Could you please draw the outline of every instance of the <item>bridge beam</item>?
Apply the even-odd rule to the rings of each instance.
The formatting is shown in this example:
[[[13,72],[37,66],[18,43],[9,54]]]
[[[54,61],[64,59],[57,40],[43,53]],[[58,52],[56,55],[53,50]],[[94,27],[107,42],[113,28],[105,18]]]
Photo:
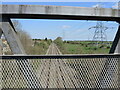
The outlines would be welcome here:
[[[117,9],[105,8],[95,8],[83,7],[79,7],[63,6],[57,6],[41,5],[0,5],[0,8],[2,8],[2,10],[0,10],[0,14],[2,14],[2,17],[16,18],[35,19],[59,19],[76,20],[94,20],[111,21],[118,21],[116,20],[120,19],[118,15],[118,11]]]
[[[2,35],[2,32],[3,34],[1,27],[0,29],[0,39]]]
[[[119,27],[116,38],[118,38],[118,40],[116,48],[114,52],[115,53],[120,54],[120,24],[119,22]]]
[[[117,45],[117,46],[114,53],[116,54],[120,54],[120,38]]]
[[[24,54],[24,55],[26,54],[24,49],[23,48],[23,47],[17,35],[17,31],[16,33],[11,22],[9,18],[4,18],[3,18],[1,23],[0,21],[0,28],[1,28],[4,35],[14,55],[15,54]],[[27,83],[27,87],[29,88],[33,88],[37,87],[35,88],[39,88],[41,87],[36,75],[33,73],[33,70],[28,60],[27,59],[23,60],[17,59],[16,62],[19,67],[25,78]]]
[[[2,51],[2,47],[3,49],[2,44],[2,38],[1,40],[2,32],[3,34],[1,27],[0,30],[0,54],[1,56],[3,52]]]
[[[15,54],[25,54],[25,52],[23,48],[22,44],[21,44],[16,32],[15,32],[10,23],[10,19],[4,18],[2,21],[2,30],[5,37],[14,55]]]
[[[116,35],[111,48],[109,53],[113,53],[118,54],[120,53],[120,24],[119,22],[119,27]]]

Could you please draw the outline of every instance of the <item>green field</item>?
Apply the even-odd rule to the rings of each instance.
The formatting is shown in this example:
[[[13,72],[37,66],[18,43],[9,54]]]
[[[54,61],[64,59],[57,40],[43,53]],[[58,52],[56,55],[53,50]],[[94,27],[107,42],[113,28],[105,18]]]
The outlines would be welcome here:
[[[52,42],[56,43],[56,44],[62,53],[63,54],[108,54],[111,46],[112,44],[111,40],[110,42],[104,42],[104,44],[101,43],[103,42],[98,42],[100,43],[96,45],[96,42],[94,41],[63,41],[62,38],[58,37],[57,39],[53,41],[49,39],[48,40],[42,39],[35,40],[35,39],[33,40],[34,44],[34,46],[33,46],[31,51],[30,54],[39,54],[37,55],[42,54],[46,54],[47,50],[49,46]]]
[[[60,50],[63,54],[105,54],[109,53],[110,48],[112,44],[111,40],[110,42],[102,42],[104,43],[100,42],[99,41],[99,45],[98,43],[97,45],[95,41],[62,41],[61,39],[61,43],[57,43],[59,42],[56,43]],[[60,40],[58,41],[60,42]]]
[[[79,44],[70,44],[66,43],[64,44],[65,50],[62,51],[62,53],[67,54],[102,54],[109,53],[109,50],[111,49],[104,47],[102,48],[94,46],[83,46]]]

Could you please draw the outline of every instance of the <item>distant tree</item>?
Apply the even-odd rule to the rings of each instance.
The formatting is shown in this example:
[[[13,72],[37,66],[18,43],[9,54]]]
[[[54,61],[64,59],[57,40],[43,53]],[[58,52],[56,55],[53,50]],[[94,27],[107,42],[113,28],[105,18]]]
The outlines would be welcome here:
[[[49,39],[45,38],[45,42],[46,41]]]
[[[33,51],[31,49],[33,44],[32,40],[29,34],[23,30],[22,29],[21,23],[19,22],[20,21],[14,20],[12,21],[16,31],[17,31],[18,37],[19,37],[22,44],[27,54],[29,54]]]
[[[61,51],[61,53],[64,49],[65,50],[64,44],[62,38],[63,37],[57,37],[54,41],[54,42],[58,47]]]
[[[13,20],[13,25],[14,25],[19,37],[22,44],[27,54],[37,54],[37,55],[41,54],[45,54],[48,48],[52,41],[51,38],[49,41],[47,38],[43,39],[31,39],[30,35],[26,32],[23,30],[22,30],[20,22],[16,20]]]

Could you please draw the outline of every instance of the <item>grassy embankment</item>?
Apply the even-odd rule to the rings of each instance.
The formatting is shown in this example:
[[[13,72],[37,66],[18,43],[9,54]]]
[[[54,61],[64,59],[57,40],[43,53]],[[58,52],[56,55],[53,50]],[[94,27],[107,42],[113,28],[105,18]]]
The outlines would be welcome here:
[[[65,49],[66,50],[62,51],[62,53],[67,54],[105,54],[109,53],[110,48],[112,44],[112,43],[111,41],[109,45],[105,44],[107,45],[97,45],[99,46],[94,45],[92,41],[66,41],[68,42],[64,42],[64,47]]]
[[[36,55],[42,54],[46,54],[47,50],[48,49],[50,44],[51,44],[52,40],[50,39],[33,39],[34,44],[33,45],[31,52],[31,54]]]
[[[105,54],[109,53],[110,48],[112,44],[112,42],[109,42],[109,45],[108,42],[103,42],[105,43],[107,43],[102,45],[102,44],[95,45],[96,42],[90,41],[61,41],[63,40],[59,38],[54,41],[57,45],[60,50],[63,54]]]

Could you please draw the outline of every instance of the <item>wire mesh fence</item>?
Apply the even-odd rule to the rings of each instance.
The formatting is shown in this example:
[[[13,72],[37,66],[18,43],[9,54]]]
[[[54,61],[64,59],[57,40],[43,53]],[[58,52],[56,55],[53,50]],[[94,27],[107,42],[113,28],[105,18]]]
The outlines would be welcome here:
[[[44,56],[3,56],[1,60],[0,58],[1,65],[2,71],[1,69],[2,83],[2,88],[118,88],[119,86],[119,76],[120,76],[119,72],[119,68],[120,62],[119,64],[120,59],[120,55],[74,55],[71,56],[67,55],[55,55],[57,56],[52,55],[46,56],[48,55]],[[26,62],[29,62],[29,65],[26,65]],[[28,66],[29,68],[29,69],[27,68]],[[31,72],[32,74],[32,75],[30,74]]]

